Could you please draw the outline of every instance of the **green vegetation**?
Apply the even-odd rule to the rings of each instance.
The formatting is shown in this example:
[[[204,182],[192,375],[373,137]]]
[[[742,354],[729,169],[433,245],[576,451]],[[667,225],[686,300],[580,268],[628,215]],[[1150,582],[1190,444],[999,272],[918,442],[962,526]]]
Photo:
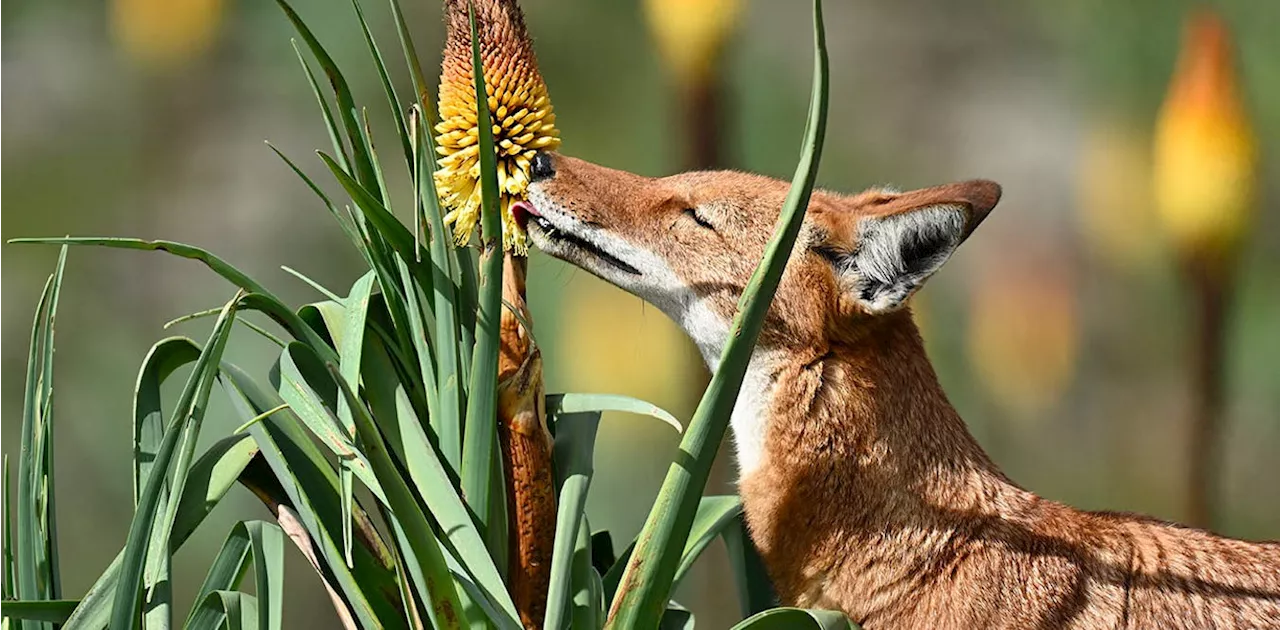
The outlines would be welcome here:
[[[342,623],[360,627],[519,628],[519,618],[504,581],[506,540],[502,475],[495,434],[496,383],[502,264],[492,140],[484,98],[478,98],[484,198],[480,257],[451,246],[430,174],[435,153],[431,109],[400,101],[357,1],[356,14],[386,92],[415,192],[412,230],[397,219],[367,117],[328,53],[291,6],[279,3],[333,91],[324,93],[302,51],[298,51],[334,146],[320,158],[352,200],[341,208],[281,153],[282,157],[314,192],[369,267],[343,298],[293,270],[327,298],[292,309],[260,283],[205,250],[174,242],[111,238],[18,239],[28,243],[62,244],[62,253],[37,308],[28,366],[16,512],[8,503],[9,467],[5,465],[4,625],[25,628],[165,628],[182,619],[185,628],[283,628],[283,558],[286,535],[319,572]],[[761,565],[744,534],[737,496],[701,496],[752,347],[795,238],[815,179],[826,118],[827,74],[820,5],[814,0],[815,74],[809,121],[798,170],[776,235],[740,306],[732,340],[684,439],[685,460],[675,462],[641,537],[617,557],[608,533],[592,533],[585,515],[597,425],[603,410],[631,411],[679,426],[670,413],[622,396],[568,393],[548,396],[547,409],[555,444],[559,505],[546,624],[548,629],[692,627],[694,615],[670,599],[671,591],[710,542],[723,535],[732,553],[745,616],[773,604]],[[218,316],[205,344],[177,336],[156,342],[142,365],[134,394],[134,516],[121,553],[83,597],[68,600],[60,587],[53,489],[52,374],[54,321],[70,244],[157,251],[201,262],[239,289],[223,308],[190,316]],[[170,576],[174,554],[236,482],[251,490],[270,510],[276,522],[244,521],[234,525],[208,570],[191,611],[174,611]],[[281,347],[270,373],[252,376],[223,357],[236,330],[259,333]],[[243,419],[242,427],[197,453],[205,413],[216,382]],[[851,627],[837,613],[774,609],[745,620],[739,628]],[[391,0],[404,56],[419,95],[425,93],[423,74],[397,1]],[[256,326],[234,327],[244,311],[262,312],[285,331],[287,340]],[[162,405],[161,385],[190,364],[189,377],[173,405]],[[242,589],[252,567],[254,595]],[[476,73],[476,94],[484,94],[483,73]],[[369,502],[355,496],[358,485],[368,490]]]

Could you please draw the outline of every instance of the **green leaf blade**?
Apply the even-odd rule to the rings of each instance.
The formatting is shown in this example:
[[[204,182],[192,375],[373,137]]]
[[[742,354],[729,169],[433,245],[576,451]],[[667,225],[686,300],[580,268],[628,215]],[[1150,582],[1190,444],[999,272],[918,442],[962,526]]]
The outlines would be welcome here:
[[[464,496],[485,533],[491,556],[505,560],[507,552],[505,522],[498,523],[492,506],[505,504],[505,487],[502,479],[500,461],[497,457],[497,379],[503,274],[503,246],[499,213],[496,159],[475,15],[472,9],[470,17],[472,55],[479,136],[479,158],[481,185],[481,263],[478,289],[480,298],[475,331],[475,343],[470,375],[469,402],[466,412],[461,475]]]
[[[170,375],[179,368],[197,360],[200,353],[199,345],[184,337],[171,337],[162,340],[153,345],[145,357],[135,385],[134,404],[134,477],[134,503],[135,507],[150,474],[156,453],[163,439],[165,419],[161,403],[160,388]]]
[[[65,245],[61,250],[54,273],[48,278],[37,307],[31,334],[24,399],[17,501],[17,551],[15,565],[17,596],[25,600],[48,600],[60,598],[56,533],[54,515],[52,386],[54,342],[54,325],[65,268],[67,249]],[[47,623],[23,622],[23,628],[49,628]]]
[[[370,189],[376,186],[377,177],[370,157],[359,139],[361,135],[357,109],[349,85],[332,58],[293,8],[284,0],[276,1],[312,53],[328,78],[335,95],[338,113],[352,148],[356,176],[359,182]]]
[[[69,617],[79,602],[75,600],[39,600],[33,601],[20,600],[16,601],[4,601],[0,616],[7,620],[11,619],[23,621],[42,622],[54,624],[63,624]]]
[[[843,614],[835,611],[791,608],[775,608],[758,614],[734,626],[732,630],[859,630],[860,626],[851,621]]]
[[[144,573],[152,536],[163,531],[164,553],[170,553],[169,534],[176,519],[177,503],[162,516],[157,513],[166,491],[179,498],[183,490],[183,481],[189,474],[189,463],[185,462],[188,448],[185,444],[174,467],[172,488],[167,490],[165,478],[181,435],[193,450],[213,381],[234,320],[236,307],[241,296],[237,294],[225,307],[183,390],[178,403],[165,431],[165,437],[158,450],[144,490],[139,497],[137,509],[130,527],[112,610],[112,628],[132,628],[137,620]],[[159,530],[153,532],[153,526],[160,517],[167,521]]]
[[[356,428],[364,447],[364,451],[379,482],[383,484],[386,495],[384,502],[391,511],[395,520],[404,530],[406,538],[423,571],[425,583],[420,585],[424,601],[430,602],[429,610],[436,626],[443,628],[460,628],[463,621],[463,609],[458,598],[449,569],[434,533],[404,480],[391,458],[385,442],[371,416],[335,366],[329,365],[330,371],[338,384],[340,392],[352,410]]]
[[[807,128],[798,165],[776,229],[765,250],[764,258],[743,292],[719,365],[682,441],[681,449],[688,457],[672,465],[640,535],[611,608],[607,628],[653,628],[662,618],[681,560],[673,551],[684,547],[695,518],[699,495],[705,486],[711,466],[724,434],[757,338],[803,220],[816,177],[826,122],[828,91],[827,58],[820,0],[814,0],[814,77]]]
[[[316,566],[333,592],[343,602],[344,612],[362,627],[393,626],[402,617],[400,605],[387,599],[387,594],[398,592],[392,556],[379,538],[353,548],[353,566],[348,567],[339,543],[341,512],[338,475],[334,467],[301,427],[301,421],[291,408],[251,425],[250,434],[261,449],[264,466],[250,467],[241,475],[241,481],[273,509],[304,528]],[[235,365],[223,363],[220,381],[240,416],[249,419],[278,406],[283,400],[274,392],[261,386]]]
[[[583,565],[574,561],[579,556],[577,548],[585,533],[585,511],[587,496],[594,471],[593,454],[600,417],[599,411],[561,412],[548,405],[548,417],[553,418],[556,429],[553,453],[558,479],[557,515],[544,628],[554,630],[567,627],[575,611],[572,599],[576,586],[589,585],[590,575],[582,571]]]

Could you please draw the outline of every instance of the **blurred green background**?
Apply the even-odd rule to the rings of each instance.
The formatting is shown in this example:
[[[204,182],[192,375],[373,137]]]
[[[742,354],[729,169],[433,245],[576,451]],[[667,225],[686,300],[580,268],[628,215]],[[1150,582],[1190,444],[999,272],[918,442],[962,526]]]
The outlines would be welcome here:
[[[833,97],[820,183],[845,192],[883,183],[910,188],[977,176],[1001,181],[1006,195],[996,212],[916,300],[916,310],[942,382],[978,439],[1015,480],[1045,496],[1087,508],[1140,511],[1171,519],[1182,518],[1190,345],[1189,296],[1151,206],[1151,133],[1175,60],[1186,2],[838,0],[826,6]],[[338,289],[354,281],[359,260],[313,196],[261,142],[265,138],[321,175],[311,151],[329,143],[289,43],[292,29],[268,0],[8,0],[0,22],[3,38],[3,236],[118,235],[180,240],[211,249],[299,305],[320,297],[278,267],[286,264]],[[55,389],[58,503],[64,586],[71,597],[83,593],[123,544],[130,516],[130,405],[136,371],[151,343],[168,334],[206,335],[207,320],[162,331],[165,320],[225,302],[233,289],[197,265],[156,254],[75,249],[70,256],[58,327]],[[1228,342],[1226,436],[1219,530],[1240,537],[1280,539],[1280,184],[1280,162],[1266,159],[1280,141],[1280,2],[1226,0],[1215,5],[1234,32],[1241,88],[1262,153],[1258,214],[1241,259]],[[665,68],[639,2],[522,1],[563,133],[563,152],[651,176],[676,172],[688,161],[678,80]],[[688,419],[706,376],[690,346],[663,314],[581,272],[534,254],[529,292],[548,369],[548,391],[609,391],[639,396]],[[720,77],[721,163],[789,179],[797,156],[810,81],[811,27],[802,3],[745,2],[714,75]],[[679,438],[660,424],[615,415],[602,425],[590,509],[593,529],[610,528],[620,547],[637,532]],[[29,328],[40,289],[57,256],[53,248],[3,246],[3,436],[6,454],[16,454]],[[386,135],[390,121],[348,2],[341,0],[298,0],[295,5],[338,61]],[[231,522],[267,514],[239,489],[179,555],[177,593],[191,597]],[[710,554],[676,597],[699,614],[700,627],[725,628],[738,613],[722,552]],[[314,574],[292,553],[287,625],[336,626]],[[435,2],[408,2],[420,53],[434,64],[444,34]],[[272,347],[250,333],[233,338],[230,360],[265,370]],[[365,7],[393,60],[395,35],[382,2]],[[734,492],[731,448],[726,448],[709,493]],[[208,434],[226,433],[239,423],[216,394]],[[395,78],[405,94],[413,92],[402,69]]]

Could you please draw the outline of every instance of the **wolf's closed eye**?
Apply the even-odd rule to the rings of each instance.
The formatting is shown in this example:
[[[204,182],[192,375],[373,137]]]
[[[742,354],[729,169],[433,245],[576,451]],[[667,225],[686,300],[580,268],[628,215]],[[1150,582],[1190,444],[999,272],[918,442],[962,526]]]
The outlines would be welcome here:
[[[683,211],[685,215],[690,217],[700,226],[710,230],[715,231],[714,225],[704,217],[698,213],[694,208],[688,208]]]

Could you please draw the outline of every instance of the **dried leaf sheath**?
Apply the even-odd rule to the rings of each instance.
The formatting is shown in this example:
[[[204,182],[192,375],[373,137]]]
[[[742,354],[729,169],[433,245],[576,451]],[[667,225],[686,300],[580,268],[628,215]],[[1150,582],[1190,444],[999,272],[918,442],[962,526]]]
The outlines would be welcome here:
[[[521,321],[532,323],[524,298],[527,257],[507,254],[505,260],[503,295],[507,304],[501,316],[501,343],[499,361],[499,430],[503,467],[506,472],[510,542],[510,589],[525,628],[542,627],[550,575],[557,511],[552,462],[552,442],[545,423],[544,391],[541,355]],[[519,318],[510,308],[519,310]]]

